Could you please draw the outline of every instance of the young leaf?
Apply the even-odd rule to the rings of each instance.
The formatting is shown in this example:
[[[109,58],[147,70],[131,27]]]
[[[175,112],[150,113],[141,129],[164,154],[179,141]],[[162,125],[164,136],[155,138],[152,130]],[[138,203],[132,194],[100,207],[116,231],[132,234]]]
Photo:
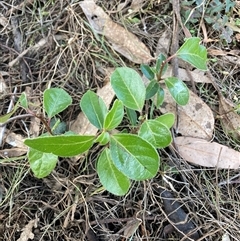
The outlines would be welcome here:
[[[155,176],[158,170],[159,166],[159,162],[160,158],[155,148],[149,143],[140,137],[135,135],[129,134],[124,134],[116,134],[111,136],[110,141],[110,149],[111,157],[115,166],[124,174],[131,179],[136,180],[143,180],[151,178]]]
[[[72,103],[72,99],[70,95],[65,91],[63,89],[57,88],[52,88],[44,91],[43,98],[43,106],[49,118],[51,118],[57,114],[61,112],[65,109]]]
[[[154,68],[156,68],[156,72],[159,73],[161,69],[161,67],[163,63],[164,60],[165,62],[166,58],[163,54],[160,54],[157,59],[156,63],[156,67]],[[163,76],[165,73],[168,67],[168,65],[166,62],[165,64],[162,71],[161,75]]]
[[[162,89],[159,85],[159,88],[155,96],[154,97],[154,103],[157,108],[158,108],[163,104],[164,98],[164,92],[163,87]]]
[[[126,67],[119,67],[112,73],[111,78],[111,84],[114,91],[119,100],[121,100],[125,106],[131,109],[141,111],[143,107],[145,99],[146,91],[145,87],[140,75],[134,70],[130,68]]]
[[[27,97],[25,92],[22,92],[21,96],[20,96],[18,101],[23,108],[27,109],[28,108],[28,104]]]
[[[165,114],[164,114],[156,118],[155,120],[158,121],[169,128],[170,129],[173,125],[175,121],[175,115],[172,113],[167,113]]]
[[[103,101],[97,94],[92,91],[88,90],[83,96],[80,102],[80,106],[83,112],[86,116],[92,125],[93,125],[99,129],[102,129],[105,117],[106,117],[107,113],[107,109],[106,105]]]
[[[71,135],[69,136],[63,135],[61,136],[48,136],[40,137],[32,139],[25,139],[24,144],[39,151],[48,153],[52,153],[59,156],[66,157],[74,156],[83,153],[89,149],[93,144],[95,136],[87,136]]]
[[[126,108],[126,112],[131,124],[131,125],[136,126],[138,118],[137,120],[137,114],[135,110],[130,109],[126,107],[125,110]]]
[[[163,148],[168,146],[172,142],[172,138],[171,133],[168,127],[156,120],[147,120],[141,125],[138,135],[139,133],[139,136],[153,145],[154,147],[159,148]]]
[[[189,99],[189,92],[187,86],[179,79],[175,77],[169,77],[164,80],[167,87],[170,93],[174,99],[177,103],[177,104],[182,105],[182,106],[187,104]]]
[[[107,114],[106,119],[105,117],[103,128],[106,130],[111,130],[117,127],[121,122],[123,118],[124,114],[124,110],[123,103],[121,101],[117,100],[115,100],[113,105],[111,109]]]
[[[160,87],[159,86],[159,85],[156,80],[152,80],[148,85],[146,89],[146,100],[147,100],[153,97],[158,91]]]
[[[108,132],[102,132],[97,138],[95,141],[95,142],[99,142],[101,146],[102,145],[106,145],[110,140],[110,136]]]
[[[28,153],[28,158],[30,165],[30,167],[34,174],[37,178],[43,178],[49,175],[55,167],[57,163],[59,157],[51,153],[46,153],[30,148],[29,152]]]
[[[206,48],[202,45],[198,44],[200,43],[200,38],[196,37],[191,37],[193,38],[187,38],[185,42],[176,53],[177,57],[178,57],[189,63],[195,67],[202,70],[207,70],[207,64],[206,66],[207,56],[207,52]]]
[[[150,66],[143,64],[141,64],[140,68],[145,77],[150,80],[154,79],[155,75],[155,74],[151,68]]]
[[[117,169],[112,160],[110,155],[110,151],[108,148],[104,149],[100,156],[99,156],[97,164],[97,172],[101,182],[105,189],[114,194],[120,196],[126,194],[129,189],[130,185],[130,181],[129,180],[122,172]]]
[[[9,120],[11,116],[15,113],[18,107],[18,105],[15,105],[13,108],[13,110],[1,116],[0,117],[0,123],[4,123]]]

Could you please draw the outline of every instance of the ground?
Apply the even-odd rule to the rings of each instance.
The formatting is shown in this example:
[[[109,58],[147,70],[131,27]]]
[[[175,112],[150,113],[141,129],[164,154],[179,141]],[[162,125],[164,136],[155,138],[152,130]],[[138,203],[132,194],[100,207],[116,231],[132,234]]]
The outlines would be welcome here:
[[[179,208],[193,223],[198,232],[198,240],[214,241],[221,240],[240,240],[240,202],[239,169],[233,170],[204,167],[191,164],[180,158],[177,152],[172,148],[160,149],[161,161],[160,171],[154,179],[141,182],[133,182],[130,190],[126,196],[119,197],[102,190],[96,171],[96,159],[100,150],[98,146],[92,148],[88,154],[77,159],[61,158],[53,172],[47,178],[39,179],[32,174],[23,146],[14,149],[6,136],[17,135],[21,138],[27,138],[32,124],[30,116],[23,116],[7,123],[6,128],[1,127],[0,194],[0,241],[15,240],[56,240],[67,241],[88,240],[92,241],[119,240],[184,240],[178,231],[168,229],[168,224],[172,223],[171,214],[167,212],[167,204],[163,202],[163,190],[167,189],[172,198],[180,203]],[[93,32],[78,1],[9,0],[11,1],[0,1],[0,95],[0,115],[7,114],[10,105],[25,91],[34,105],[33,109],[42,112],[42,94],[48,87],[58,87],[67,91],[73,99],[72,105],[58,116],[70,126],[80,112],[79,101],[84,93],[89,89],[95,90],[104,86],[108,80],[107,71],[124,65],[140,71],[139,64],[134,63],[117,52],[107,40]],[[122,1],[99,1],[95,2],[115,21],[137,36],[150,50],[153,57],[159,49],[158,41],[167,29],[171,36],[176,36],[174,18],[180,13],[183,23],[186,12],[194,11],[186,25],[192,36],[199,36],[208,51],[208,68],[222,94],[239,109],[240,100],[239,39],[239,30],[237,25],[232,33],[230,26],[214,27],[211,21],[203,23],[204,12],[197,11],[197,1],[182,1],[180,8],[175,7],[178,1],[172,1],[175,6],[169,1],[162,0]],[[221,115],[218,111],[219,96],[212,83],[188,83],[188,85],[213,111],[215,118],[214,135],[211,140],[240,152],[239,136],[225,134],[221,124]],[[219,10],[223,16],[216,21],[221,25],[221,20],[225,15],[230,19],[239,21],[239,11],[236,5],[227,9],[225,5]],[[179,21],[178,41],[180,45],[184,42],[185,34]],[[207,17],[214,19],[216,15],[209,4],[205,3]],[[42,122],[34,125],[40,134],[46,131]],[[18,109],[13,116],[26,115],[24,109]]]

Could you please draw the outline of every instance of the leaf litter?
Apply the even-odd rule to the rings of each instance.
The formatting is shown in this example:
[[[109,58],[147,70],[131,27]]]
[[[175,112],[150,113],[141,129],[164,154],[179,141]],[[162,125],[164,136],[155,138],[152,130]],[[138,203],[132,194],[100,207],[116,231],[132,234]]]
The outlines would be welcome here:
[[[113,49],[114,49],[134,63],[146,63],[150,61],[152,57],[148,48],[133,34],[120,25],[112,21],[108,14],[104,12],[102,8],[96,5],[94,1],[86,0],[79,3],[89,22],[92,28],[95,32],[104,36],[112,45]]]
[[[181,157],[191,163],[207,167],[221,168],[228,169],[238,169],[240,166],[240,156],[239,152],[224,145],[219,144],[215,142],[210,142],[206,140],[190,137],[176,137],[174,142],[177,149]]]
[[[165,89],[165,99],[163,104],[160,108],[162,113],[172,112],[177,116],[174,127],[177,133],[183,135],[181,136],[186,136],[200,138],[207,140],[211,140],[213,134],[214,126],[214,117],[212,112],[208,105],[203,102],[204,101],[191,91],[190,92],[190,96],[188,104],[184,106],[176,106],[176,104],[166,88]]]

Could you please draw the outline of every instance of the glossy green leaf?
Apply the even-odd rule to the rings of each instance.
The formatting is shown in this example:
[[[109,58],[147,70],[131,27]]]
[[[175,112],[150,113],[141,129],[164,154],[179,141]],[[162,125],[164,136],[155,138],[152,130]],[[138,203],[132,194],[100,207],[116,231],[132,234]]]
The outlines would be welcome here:
[[[168,127],[164,125],[160,122],[156,120],[146,120],[141,126],[138,134],[141,137],[145,140],[152,144],[154,147],[158,148],[162,148],[166,147],[171,143],[172,139],[171,133]]]
[[[154,97],[154,103],[157,108],[158,108],[163,104],[164,98],[164,91],[162,87],[159,87],[159,88],[155,96]]]
[[[194,66],[195,67],[202,70],[207,70],[207,64],[206,66],[207,56],[207,52],[206,48],[202,45],[198,44],[200,43],[200,38],[196,37],[191,37],[193,38],[187,38],[185,42],[176,53],[177,57],[178,57]]]
[[[58,161],[58,156],[55,155],[51,153],[46,153],[30,148],[30,149],[28,153],[28,158],[30,165],[30,167],[34,174],[37,178],[43,178],[49,175],[56,166],[56,165]]]
[[[130,185],[130,182],[128,178],[122,172],[117,169],[113,162],[111,158],[110,151],[107,147],[106,149],[104,149],[100,156],[99,156],[97,164],[97,172],[100,179],[100,181],[105,189],[114,194],[120,196],[126,194],[129,189]]]
[[[119,100],[115,100],[113,105],[111,109],[107,114],[107,115],[104,121],[104,125],[103,126],[105,130],[111,130],[117,127],[121,122],[123,118],[124,114],[124,110],[123,103]]]
[[[94,141],[100,143],[100,145],[106,145],[110,140],[110,136],[108,132],[103,132],[97,137],[98,138]]]
[[[140,68],[145,77],[150,80],[154,79],[155,75],[155,74],[151,68],[150,66],[143,64],[141,64]]]
[[[187,104],[189,99],[189,91],[187,87],[184,82],[183,82],[179,79],[175,77],[169,77],[164,80],[167,87],[170,93],[174,99],[177,103],[177,104],[182,105],[182,106]]]
[[[148,85],[146,89],[146,100],[150,99],[151,98],[157,93],[159,89],[159,85],[157,81],[156,80],[152,80]]]
[[[131,124],[131,125],[136,126],[138,119],[136,111],[128,108],[126,106],[125,110],[126,108],[126,112]]]
[[[21,96],[20,96],[18,101],[23,108],[27,109],[28,108],[28,104],[27,97],[25,92],[22,92]]]
[[[145,99],[146,94],[146,90],[144,84],[140,75],[134,70],[130,68],[126,67],[119,67],[113,72],[110,79],[112,87],[118,98],[118,99],[122,101],[124,105],[125,106],[131,109],[141,111],[143,107]]]
[[[168,113],[164,114],[156,118],[155,120],[159,121],[161,123],[166,126],[170,129],[173,125],[175,121],[175,115],[172,113]]]
[[[159,162],[160,158],[155,148],[149,143],[140,137],[135,135],[129,134],[124,134],[120,134],[112,135],[110,139],[110,151],[113,162],[116,167],[124,174],[131,179],[136,180],[143,180],[151,178],[155,176],[158,170],[159,166]]]
[[[95,136],[89,136],[71,135],[69,136],[63,135],[59,136],[48,136],[40,137],[32,139],[25,139],[24,144],[39,151],[48,153],[52,153],[59,156],[66,157],[74,156],[83,153],[88,150],[90,149],[90,148],[93,144]]]
[[[66,109],[72,102],[72,98],[71,97],[65,90],[58,88],[52,88],[44,91],[43,98],[43,106],[49,118],[53,118],[52,117]]]
[[[156,72],[159,73],[161,69],[161,67],[163,63],[166,59],[166,56],[162,54],[160,54],[157,59],[156,64]],[[162,77],[165,73],[168,67],[168,63],[165,63],[163,68],[162,71],[161,75]]]
[[[107,113],[107,108],[105,103],[104,102],[97,94],[92,91],[88,90],[83,96],[80,102],[80,106],[83,112],[86,116],[92,125],[96,126],[98,129],[102,129],[105,117],[106,117]]]

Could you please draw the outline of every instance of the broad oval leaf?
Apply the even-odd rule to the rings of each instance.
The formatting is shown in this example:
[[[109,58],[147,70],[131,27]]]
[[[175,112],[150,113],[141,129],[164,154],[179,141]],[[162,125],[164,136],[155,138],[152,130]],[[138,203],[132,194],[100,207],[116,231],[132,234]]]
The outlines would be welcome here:
[[[105,189],[115,195],[119,195],[120,196],[126,194],[129,189],[130,186],[130,182],[128,178],[122,172],[117,169],[113,162],[111,158],[110,152],[111,151],[107,148],[103,150],[98,159],[97,166],[97,172],[100,179],[100,181]]]
[[[65,109],[72,103],[72,99],[70,95],[64,90],[59,88],[52,88],[44,91],[43,98],[43,106],[49,118],[51,118],[55,115],[61,112]]]
[[[160,122],[156,120],[147,120],[141,125],[138,135],[139,133],[139,136],[150,143],[157,148],[162,148],[166,147],[171,144],[172,140],[171,132],[170,132],[169,128]]]
[[[89,149],[93,144],[95,136],[85,136],[73,135],[65,136],[67,135],[63,135],[59,136],[48,136],[40,137],[32,139],[25,139],[24,144],[39,151],[48,153],[52,153],[59,156],[66,157],[74,156],[83,153]]]
[[[105,103],[104,102],[97,94],[90,90],[88,90],[83,96],[80,102],[80,106],[83,112],[86,116],[92,125],[93,125],[99,129],[102,129],[105,117],[106,117],[107,113],[107,108]]]
[[[131,109],[141,111],[143,107],[145,99],[146,94],[146,90],[144,84],[140,75],[134,70],[130,68],[126,67],[119,67],[112,73],[111,78],[111,84],[114,91],[119,100],[121,100],[125,106]]]
[[[131,179],[136,180],[143,180],[151,178],[155,176],[158,170],[159,166],[160,158],[155,148],[149,143],[140,137],[135,135],[129,134],[124,134],[120,134],[112,135],[110,141],[110,149],[111,157],[115,166],[124,174]]]
[[[121,122],[123,118],[124,114],[124,110],[123,103],[121,101],[117,100],[115,100],[113,105],[110,111],[108,112],[106,117],[104,121],[104,126],[103,126],[105,130],[111,130],[117,127]]]
[[[143,64],[141,64],[140,68],[145,77],[150,80],[154,79],[155,75],[155,74],[151,68],[150,66]]]
[[[146,100],[147,100],[153,97],[158,91],[160,87],[157,81],[156,80],[152,80],[148,85],[146,89]]]
[[[207,70],[207,64],[206,66],[207,56],[207,52],[206,48],[202,45],[198,44],[200,43],[200,38],[196,37],[194,37],[186,39],[185,43],[181,46],[179,50],[177,51],[176,56],[189,63],[195,67],[202,70]]]
[[[172,113],[168,113],[164,114],[156,118],[155,120],[159,121],[161,123],[166,126],[170,129],[174,124],[175,120],[175,115]]]
[[[175,77],[169,77],[164,80],[167,87],[171,95],[177,103],[178,104],[182,106],[187,104],[189,100],[189,91],[187,87],[184,82],[183,82],[179,79]]]
[[[51,153],[46,153],[30,148],[29,152],[28,153],[28,160],[30,164],[30,167],[34,174],[37,178],[43,178],[49,175],[55,167],[57,163],[58,159],[58,156]]]

